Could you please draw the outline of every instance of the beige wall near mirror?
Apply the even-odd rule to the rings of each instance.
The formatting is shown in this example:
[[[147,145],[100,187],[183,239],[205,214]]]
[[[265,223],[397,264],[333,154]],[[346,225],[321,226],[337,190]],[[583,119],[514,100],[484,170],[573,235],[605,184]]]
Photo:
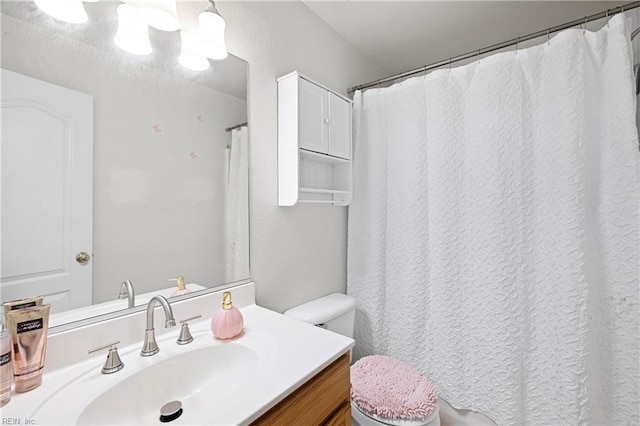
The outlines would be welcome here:
[[[94,102],[93,215],[93,275],[92,292],[93,304],[116,301],[122,280],[131,280],[138,294],[172,289],[171,278],[182,274],[187,282],[209,288],[249,278],[247,143],[245,139],[242,155],[235,155],[232,134],[224,129],[247,121],[247,63],[231,54],[225,61],[211,61],[211,69],[199,73],[184,69],[177,63],[180,34],[149,30],[154,51],[150,57],[137,57],[119,50],[112,42],[117,22],[115,9],[120,2],[106,1],[85,4],[91,23],[79,26],[60,23],[41,13],[32,2],[2,1],[2,68],[93,96]],[[3,252],[11,249],[3,242]],[[3,287],[8,279],[3,272]]]

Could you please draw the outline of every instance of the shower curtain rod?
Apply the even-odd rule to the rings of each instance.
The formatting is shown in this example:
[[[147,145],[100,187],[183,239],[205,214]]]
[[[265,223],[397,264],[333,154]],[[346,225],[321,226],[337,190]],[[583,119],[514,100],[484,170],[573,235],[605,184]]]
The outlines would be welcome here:
[[[348,93],[352,95],[355,91],[377,86],[381,84],[400,79],[424,72],[467,59],[515,45],[536,38],[546,35],[547,37],[551,34],[579,25],[586,25],[586,23],[599,19],[611,16],[624,11],[640,7],[640,0],[623,5],[619,5],[614,8],[578,19],[563,24],[525,35],[483,48],[476,50],[412,70],[393,75],[388,77],[349,88]]]
[[[228,132],[232,131],[232,130],[240,128],[244,126],[246,126],[249,124],[246,122],[244,122],[231,127],[226,128],[225,131]]]

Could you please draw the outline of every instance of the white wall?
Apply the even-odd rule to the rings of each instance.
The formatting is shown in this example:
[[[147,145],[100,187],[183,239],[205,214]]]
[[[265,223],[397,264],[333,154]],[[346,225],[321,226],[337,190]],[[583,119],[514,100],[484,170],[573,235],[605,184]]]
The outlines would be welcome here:
[[[277,207],[277,91],[276,78],[291,71],[296,70],[346,96],[349,87],[384,76],[385,72],[366,59],[302,3],[296,2],[216,2],[217,7],[227,23],[227,46],[229,51],[249,62],[249,113],[251,156],[250,169],[251,213],[251,274],[256,284],[257,304],[280,312],[298,304],[329,293],[346,291],[346,248],[347,208],[327,205],[300,205],[292,207]]]

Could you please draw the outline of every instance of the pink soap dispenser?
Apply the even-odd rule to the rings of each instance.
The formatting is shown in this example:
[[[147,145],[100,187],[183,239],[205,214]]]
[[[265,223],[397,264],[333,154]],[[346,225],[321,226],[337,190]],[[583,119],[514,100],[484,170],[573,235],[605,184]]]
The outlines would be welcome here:
[[[171,281],[175,281],[177,282],[177,286],[173,293],[172,293],[170,297],[173,297],[185,294],[192,292],[192,290],[186,287],[185,283],[184,278],[183,276],[178,276],[178,277],[170,279],[168,280]]]
[[[241,312],[236,308],[232,306],[231,296],[231,292],[224,292],[223,295],[222,309],[216,312],[211,321],[211,329],[214,336],[219,339],[230,339],[239,335],[243,329],[243,317]]]

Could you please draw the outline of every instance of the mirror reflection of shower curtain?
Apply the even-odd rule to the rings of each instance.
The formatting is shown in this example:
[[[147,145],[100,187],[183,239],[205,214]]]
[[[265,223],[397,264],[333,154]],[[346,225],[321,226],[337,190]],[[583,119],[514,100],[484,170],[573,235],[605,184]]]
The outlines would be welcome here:
[[[249,278],[249,257],[248,210],[248,130],[247,125],[237,129],[232,130],[231,141],[227,148],[227,182],[225,196],[225,231],[226,235],[225,248],[225,266],[227,282],[236,281],[242,279]]]

